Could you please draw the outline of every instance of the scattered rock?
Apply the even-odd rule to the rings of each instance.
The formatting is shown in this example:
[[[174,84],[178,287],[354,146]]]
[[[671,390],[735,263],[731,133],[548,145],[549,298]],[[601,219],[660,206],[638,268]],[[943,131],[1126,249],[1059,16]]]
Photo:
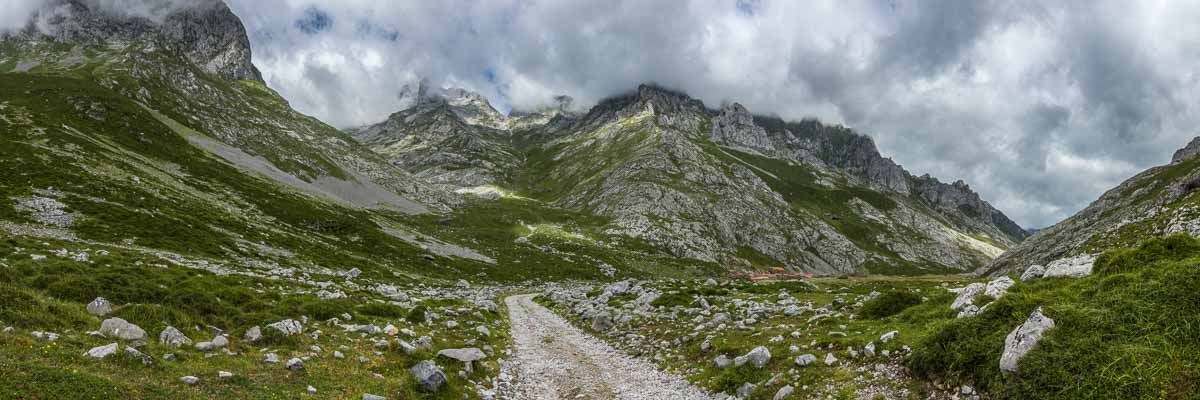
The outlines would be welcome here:
[[[180,378],[180,381],[185,384],[190,385],[196,385],[201,380],[197,377],[193,376],[185,376]]]
[[[824,361],[827,366],[831,366],[835,365],[839,361],[837,357],[832,353],[828,353]]]
[[[736,392],[739,398],[750,398],[756,389],[756,385],[752,383],[747,382],[742,385],[738,388]]]
[[[795,364],[798,366],[804,367],[809,365],[816,361],[817,361],[817,357],[812,354],[803,354],[805,355],[798,356],[795,360]]]
[[[1056,260],[1047,265],[1043,277],[1047,278],[1056,277],[1063,277],[1080,278],[1085,277],[1091,274],[1096,256],[1086,254],[1073,257]]]
[[[1004,295],[1007,291],[1015,283],[1010,277],[1000,277],[989,282],[986,287],[983,294],[997,300]]]
[[[595,316],[592,320],[591,329],[598,332],[604,332],[612,328],[613,324],[612,318],[606,313],[602,313]]]
[[[226,371],[218,371],[218,377],[221,378],[230,378],[234,376],[234,374],[230,372]]]
[[[1004,350],[999,363],[1000,370],[1005,373],[1019,373],[1019,361],[1030,351],[1034,348],[1044,335],[1045,331],[1054,327],[1055,323],[1052,319],[1044,315],[1041,306],[1032,312],[1028,320],[1015,329],[1006,337]]]
[[[787,398],[793,394],[794,388],[790,385],[785,385],[777,391],[772,400],[783,400]]]
[[[108,356],[116,353],[118,349],[118,344],[114,342],[110,344],[93,348],[84,353],[84,355],[96,358],[104,358]]]
[[[275,364],[279,363],[280,360],[277,354],[273,353],[268,353],[264,358],[264,363],[271,364]]]
[[[385,397],[372,394],[365,394],[362,396],[362,400],[386,400],[386,398]]]
[[[295,371],[299,371],[304,369],[304,363],[301,359],[297,358],[290,358],[287,362],[285,367],[289,370]]]
[[[97,297],[90,303],[86,307],[87,311],[92,314],[98,316],[103,316],[108,314],[112,312],[112,306],[109,301],[102,297]]]
[[[1042,277],[1045,273],[1045,267],[1041,265],[1034,264],[1027,268],[1025,272],[1021,275],[1020,280],[1023,281],[1028,281],[1037,279]]]
[[[437,392],[448,380],[442,370],[431,360],[425,360],[412,367],[410,371],[416,379],[419,385],[426,390],[433,392]]]
[[[243,336],[243,341],[250,343],[255,343],[259,342],[263,338],[260,326],[254,326],[246,331]]]
[[[963,288],[958,289],[958,295],[950,307],[955,310],[960,310],[973,303],[976,298],[987,288],[983,283],[972,283]]]
[[[735,366],[740,366],[748,362],[749,362],[757,368],[762,368],[770,361],[771,355],[768,349],[762,346],[760,346],[755,348],[745,355],[734,358],[734,362]]]
[[[300,322],[290,319],[287,319],[267,325],[270,328],[278,330],[286,336],[290,336],[303,333],[303,327]]]
[[[896,331],[891,331],[884,334],[880,337],[880,341],[883,343],[887,343],[895,338],[895,336],[900,332]]]
[[[732,365],[734,361],[722,354],[717,356],[714,360],[714,364],[719,368],[726,368]]]
[[[317,389],[314,387],[310,385],[308,385],[306,391],[310,394],[315,394],[317,393]]]
[[[217,336],[211,341],[201,342],[194,345],[198,350],[205,351],[210,351],[219,349],[223,348],[229,344],[228,340],[224,335]]]
[[[106,337],[110,338],[114,338],[131,341],[145,341],[147,336],[143,329],[120,318],[110,318],[102,322],[99,332]]]
[[[180,331],[172,326],[168,326],[160,333],[159,337],[160,343],[165,346],[177,348],[186,345],[192,345],[193,341]]]
[[[442,350],[437,353],[438,356],[449,358],[463,362],[465,366],[464,369],[469,373],[473,371],[472,362],[487,358],[486,354],[477,348],[461,348],[459,349],[448,349]]]

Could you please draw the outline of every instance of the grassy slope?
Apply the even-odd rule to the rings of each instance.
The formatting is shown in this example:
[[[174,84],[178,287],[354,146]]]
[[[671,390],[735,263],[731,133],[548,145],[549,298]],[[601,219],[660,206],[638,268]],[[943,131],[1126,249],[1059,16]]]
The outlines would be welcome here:
[[[1140,398],[1193,399],[1200,395],[1194,385],[1200,371],[1200,316],[1200,244],[1188,236],[1149,240],[1139,248],[1109,251],[1097,263],[1097,274],[1081,279],[1044,279],[1016,285],[977,318],[950,321],[916,346],[916,355],[908,364],[923,376],[943,376],[975,382],[999,398],[1032,399]],[[1005,336],[1040,305],[1057,325],[1022,363],[1020,376],[1003,376],[997,368]]]

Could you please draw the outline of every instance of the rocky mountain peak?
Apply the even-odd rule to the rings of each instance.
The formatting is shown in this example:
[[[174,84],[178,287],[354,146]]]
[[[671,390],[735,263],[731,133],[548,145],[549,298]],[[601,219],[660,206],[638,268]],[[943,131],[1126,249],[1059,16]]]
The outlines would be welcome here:
[[[1200,152],[1200,137],[1195,137],[1185,147],[1175,152],[1172,158],[1172,163],[1178,163],[1196,157]]]
[[[148,40],[182,52],[189,60],[207,72],[229,79],[262,81],[261,73],[251,63],[251,50],[246,31],[239,18],[221,0],[197,0],[182,5],[171,2],[153,2],[137,12],[114,8],[109,2],[95,0],[59,0],[44,7],[36,14],[22,34],[33,36],[48,36],[54,41],[71,44],[97,45]]]

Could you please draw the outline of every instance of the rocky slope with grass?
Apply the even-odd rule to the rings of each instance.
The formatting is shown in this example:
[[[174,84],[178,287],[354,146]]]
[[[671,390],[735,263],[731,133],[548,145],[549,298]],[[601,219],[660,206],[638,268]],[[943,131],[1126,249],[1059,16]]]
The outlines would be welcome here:
[[[1152,168],[1136,175],[1110,190],[1077,214],[1053,226],[1042,230],[976,272],[980,274],[991,275],[1019,273],[1034,265],[1045,266],[1057,260],[1071,258],[1092,258],[1107,249],[1132,246],[1146,239],[1179,233],[1200,234],[1200,185],[1200,161],[1197,157],[1197,151],[1200,147],[1200,139],[1194,139],[1184,148],[1177,151],[1169,164]]]
[[[637,238],[684,258],[723,264],[738,269],[782,265],[794,270],[823,274],[874,273],[907,273],[973,270],[1021,240],[1028,234],[961,182],[946,184],[928,176],[916,177],[879,153],[871,139],[848,129],[808,120],[796,123],[754,115],[737,103],[714,110],[683,94],[645,84],[633,92],[603,101],[585,113],[571,114],[562,103],[533,114],[519,114],[503,119],[481,98],[456,89],[441,95],[422,94],[424,100],[379,124],[351,131],[356,138],[409,171],[461,192],[504,191],[580,212],[611,218],[606,231]]]

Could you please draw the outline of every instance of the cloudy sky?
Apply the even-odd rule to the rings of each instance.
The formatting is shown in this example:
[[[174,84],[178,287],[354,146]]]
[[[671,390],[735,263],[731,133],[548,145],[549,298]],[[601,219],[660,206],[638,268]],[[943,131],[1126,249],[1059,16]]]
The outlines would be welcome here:
[[[968,0],[602,0],[226,0],[247,25],[256,63],[269,83],[301,110],[342,128],[380,121],[399,107],[402,86],[424,77],[439,85],[464,87],[485,94],[501,110],[537,107],[557,94],[571,95],[581,107],[649,81],[681,89],[713,106],[737,100],[755,112],[795,119],[810,117],[847,125],[875,138],[881,150],[915,174],[929,173],[945,181],[963,180],[1024,227],[1044,227],[1070,215],[1130,175],[1170,160],[1171,153],[1200,132],[1200,1],[1119,0],[1007,1]],[[7,16],[16,16],[31,0],[16,0]],[[94,0],[122,6],[151,0]]]

